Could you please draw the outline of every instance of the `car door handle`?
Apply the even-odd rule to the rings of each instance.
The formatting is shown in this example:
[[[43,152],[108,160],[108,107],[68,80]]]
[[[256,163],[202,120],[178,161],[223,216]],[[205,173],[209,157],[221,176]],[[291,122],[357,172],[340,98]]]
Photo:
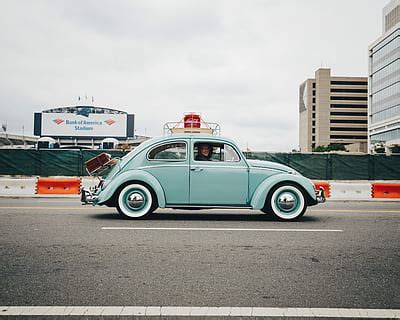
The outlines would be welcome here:
[[[202,168],[194,167],[196,168],[191,168],[190,170],[195,172],[199,172],[203,171],[203,168]]]

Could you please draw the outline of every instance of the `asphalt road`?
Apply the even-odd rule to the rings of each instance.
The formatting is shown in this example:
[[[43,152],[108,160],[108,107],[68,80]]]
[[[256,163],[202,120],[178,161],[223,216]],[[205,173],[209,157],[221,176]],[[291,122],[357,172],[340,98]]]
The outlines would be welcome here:
[[[81,206],[78,199],[23,199],[0,198],[0,305],[73,305],[210,306],[328,308],[365,308],[400,309],[400,202],[329,202],[309,209],[301,222],[292,223],[278,222],[258,211],[234,210],[206,210],[198,211],[158,210],[153,218],[140,221],[123,220],[110,208]],[[133,229],[103,229],[110,227],[120,227]],[[164,228],[159,230],[147,228]]]

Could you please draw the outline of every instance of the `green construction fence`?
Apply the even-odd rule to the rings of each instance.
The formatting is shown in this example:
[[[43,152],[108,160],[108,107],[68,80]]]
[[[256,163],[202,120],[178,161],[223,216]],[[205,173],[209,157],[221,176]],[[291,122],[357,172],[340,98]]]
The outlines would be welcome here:
[[[332,180],[400,180],[400,155],[357,155],[314,153],[313,154],[291,153],[247,152],[245,156],[249,159],[266,160],[281,163],[289,166],[311,179]],[[104,151],[105,150],[44,150],[2,149],[0,152],[0,175],[47,176],[83,176],[87,175],[84,166],[85,161],[86,161]],[[123,157],[127,152],[121,151],[106,151],[114,157]]]

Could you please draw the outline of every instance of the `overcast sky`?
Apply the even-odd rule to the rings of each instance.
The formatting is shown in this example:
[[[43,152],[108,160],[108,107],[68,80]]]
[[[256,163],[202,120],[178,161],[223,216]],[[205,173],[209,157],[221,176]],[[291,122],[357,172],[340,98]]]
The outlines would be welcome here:
[[[163,124],[168,121],[178,121],[186,111],[200,112],[206,121],[221,123],[222,135],[234,138],[243,149],[269,151],[288,151],[298,147],[298,86],[307,78],[314,77],[314,71],[320,67],[329,67],[335,76],[367,76],[368,64],[368,46],[382,33],[381,13],[388,0],[287,0],[239,1],[231,0],[129,1],[103,0],[83,1],[40,1],[0,0],[0,122],[7,123],[9,132],[20,134],[24,125],[26,134],[33,134],[33,113],[58,106],[77,105],[77,96],[94,96],[95,105],[111,107],[136,114],[136,134],[155,136],[162,135]]]

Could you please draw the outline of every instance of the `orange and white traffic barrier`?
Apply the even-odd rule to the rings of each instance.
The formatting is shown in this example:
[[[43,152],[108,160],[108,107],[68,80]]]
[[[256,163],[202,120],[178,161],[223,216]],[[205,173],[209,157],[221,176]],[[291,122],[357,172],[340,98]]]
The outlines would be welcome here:
[[[372,197],[375,198],[400,198],[400,184],[392,183],[372,183]]]
[[[80,194],[81,184],[81,178],[61,178],[63,179],[55,178],[39,178],[37,181],[36,190],[36,194]]]
[[[66,177],[38,178],[29,177],[21,178],[15,178],[5,177],[0,179],[0,196],[19,196],[24,197],[39,196],[78,196],[82,186],[89,187],[98,185],[98,179],[93,177]],[[323,186],[326,200],[357,201],[370,201],[382,199],[385,200],[400,201],[400,181],[381,182],[367,181],[314,181],[316,189]]]
[[[324,190],[324,194],[326,198],[330,198],[331,192],[330,187],[330,183],[327,181],[314,181],[315,188],[318,190],[321,188],[319,187],[323,187]]]
[[[313,181],[316,188],[324,187],[325,198],[332,200],[371,200],[375,198],[378,199],[400,199],[400,183],[378,182],[364,181],[366,182],[358,181]]]

